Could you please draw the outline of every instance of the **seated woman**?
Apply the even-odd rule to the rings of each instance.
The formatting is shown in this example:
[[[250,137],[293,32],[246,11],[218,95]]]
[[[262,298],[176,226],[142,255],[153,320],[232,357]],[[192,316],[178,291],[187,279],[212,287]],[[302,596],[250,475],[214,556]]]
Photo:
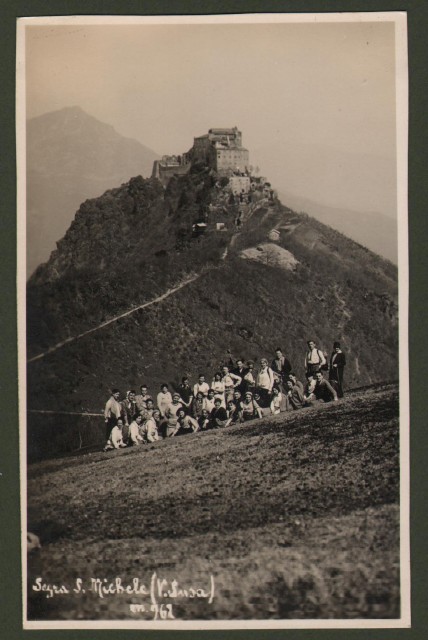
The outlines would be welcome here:
[[[272,397],[270,405],[270,408],[272,415],[276,415],[280,413],[281,412],[282,402],[283,398],[281,393],[277,386],[272,387]]]
[[[135,446],[141,444],[144,440],[140,433],[140,430],[143,419],[141,415],[137,415],[134,420],[130,423],[129,428],[129,441],[130,445]]]
[[[201,414],[198,418],[197,420],[199,427],[200,430],[206,430],[210,428],[210,417],[209,412],[205,409],[203,409]]]
[[[228,420],[228,416],[225,408],[221,406],[221,402],[220,398],[216,398],[214,402],[214,407],[210,415],[211,428],[215,428],[222,427],[226,426]]]
[[[227,412],[228,420],[226,426],[233,425],[239,422],[242,422],[242,416],[241,405],[240,401],[237,403],[231,400],[228,404],[227,408]]]
[[[245,394],[244,398],[241,402],[243,420],[246,421],[251,420],[255,418],[262,418],[263,416],[261,409],[259,405],[253,397],[253,395],[249,390]]]
[[[204,396],[202,392],[198,392],[193,400],[192,407],[192,416],[197,420],[202,414],[203,409],[205,408],[204,405]]]

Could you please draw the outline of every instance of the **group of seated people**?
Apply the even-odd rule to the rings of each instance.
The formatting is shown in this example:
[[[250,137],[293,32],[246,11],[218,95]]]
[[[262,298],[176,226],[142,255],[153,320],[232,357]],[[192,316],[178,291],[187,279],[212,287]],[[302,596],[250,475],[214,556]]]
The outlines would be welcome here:
[[[306,386],[295,377],[289,361],[278,347],[270,367],[266,358],[262,358],[257,373],[251,360],[244,364],[243,359],[237,359],[234,367],[232,360],[215,373],[210,385],[201,373],[192,388],[188,376],[184,376],[177,390],[172,393],[166,383],[162,384],[155,401],[146,384],[141,385],[139,395],[133,390],[128,391],[124,400],[120,401],[120,391],[114,388],[104,410],[107,442],[103,451],[154,442],[160,439],[200,431],[225,427],[285,411],[297,410],[321,402],[337,401],[343,394],[343,371],[346,361],[339,343],[335,342],[329,365],[324,353],[318,349],[313,341],[308,341],[308,350],[305,357]],[[329,381],[323,376],[328,369]]]

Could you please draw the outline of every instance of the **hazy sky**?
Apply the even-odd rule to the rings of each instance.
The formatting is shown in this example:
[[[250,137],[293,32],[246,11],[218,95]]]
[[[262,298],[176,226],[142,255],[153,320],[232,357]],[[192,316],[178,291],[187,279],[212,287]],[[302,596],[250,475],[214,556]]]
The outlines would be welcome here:
[[[243,133],[243,144],[250,150],[250,162],[260,167],[262,174],[268,176],[276,188],[326,204],[367,211],[380,211],[390,216],[396,216],[396,182],[394,22],[356,23],[198,25],[34,26],[27,28],[26,46],[27,84],[27,118],[77,104],[101,121],[113,125],[119,133],[136,139],[160,154],[186,152],[192,145],[194,136],[204,134],[211,127],[238,126]]]

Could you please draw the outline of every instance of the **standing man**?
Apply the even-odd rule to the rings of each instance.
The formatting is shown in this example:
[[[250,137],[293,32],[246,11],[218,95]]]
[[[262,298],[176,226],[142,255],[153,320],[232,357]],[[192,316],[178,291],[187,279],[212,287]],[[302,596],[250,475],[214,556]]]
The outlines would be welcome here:
[[[307,342],[308,348],[305,358],[305,368],[307,376],[314,376],[316,372],[320,371],[322,367],[326,366],[326,360],[323,353],[316,347],[316,343],[312,340]]]
[[[148,388],[146,384],[142,384],[140,387],[140,394],[136,395],[135,400],[139,412],[141,415],[146,408],[148,400],[152,400],[152,396],[148,392]]]
[[[105,406],[104,414],[105,420],[106,432],[106,440],[109,440],[112,429],[116,426],[117,422],[122,416],[122,407],[119,401],[120,393],[119,389],[115,388],[111,391],[111,395]]]
[[[130,435],[129,427],[139,413],[135,400],[135,390],[127,391],[126,398],[121,402],[122,408],[122,414],[124,421],[124,426],[122,432],[124,442],[128,442]]]
[[[333,349],[330,360],[329,379],[333,384],[332,387],[336,382],[338,396],[343,398],[343,380],[344,368],[346,364],[346,360],[345,355],[341,349],[339,342],[334,342]]]
[[[136,395],[134,390],[132,390],[127,393],[126,399],[122,401],[123,413],[125,421],[125,424],[130,425],[135,419],[138,414],[139,416],[139,411],[136,402]]]
[[[274,385],[275,380],[273,371],[268,365],[268,361],[265,357],[260,360],[260,369],[257,376],[256,385],[257,390],[260,396],[261,406],[262,408],[266,408],[270,406],[272,389]]]
[[[166,437],[170,437],[176,433],[178,422],[178,411],[184,407],[180,401],[180,395],[177,391],[172,396],[172,402],[167,408],[165,412],[165,417],[167,422],[166,427]]]
[[[191,407],[193,398],[193,393],[189,383],[189,379],[188,376],[183,376],[181,384],[179,386],[179,391],[182,404],[185,406],[187,411],[189,411]]]
[[[242,358],[238,358],[236,362],[236,367],[231,371],[236,375],[241,378],[241,382],[236,387],[243,395],[247,389],[247,383],[244,377],[248,374],[248,370],[245,366]]]
[[[239,387],[242,381],[241,377],[229,371],[229,367],[225,365],[222,368],[222,382],[224,383],[225,395],[226,403],[233,398],[233,393],[235,388]]]
[[[292,369],[291,365],[288,359],[283,355],[282,350],[278,347],[275,352],[275,357],[272,362],[271,367],[275,375],[278,376],[280,382],[285,382]]]
[[[201,373],[198,378],[198,383],[195,384],[193,390],[193,397],[196,398],[198,393],[202,393],[205,398],[208,395],[209,387],[208,383],[205,382],[205,376]]]

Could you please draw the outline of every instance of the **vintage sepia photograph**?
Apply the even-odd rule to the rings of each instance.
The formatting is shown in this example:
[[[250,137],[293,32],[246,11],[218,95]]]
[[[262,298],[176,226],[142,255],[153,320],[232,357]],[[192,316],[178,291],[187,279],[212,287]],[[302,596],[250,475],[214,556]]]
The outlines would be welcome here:
[[[23,625],[25,629],[125,629],[388,628],[410,627],[407,161],[408,89],[406,13],[263,14],[137,17],[76,16],[19,18],[17,33],[18,266]]]

